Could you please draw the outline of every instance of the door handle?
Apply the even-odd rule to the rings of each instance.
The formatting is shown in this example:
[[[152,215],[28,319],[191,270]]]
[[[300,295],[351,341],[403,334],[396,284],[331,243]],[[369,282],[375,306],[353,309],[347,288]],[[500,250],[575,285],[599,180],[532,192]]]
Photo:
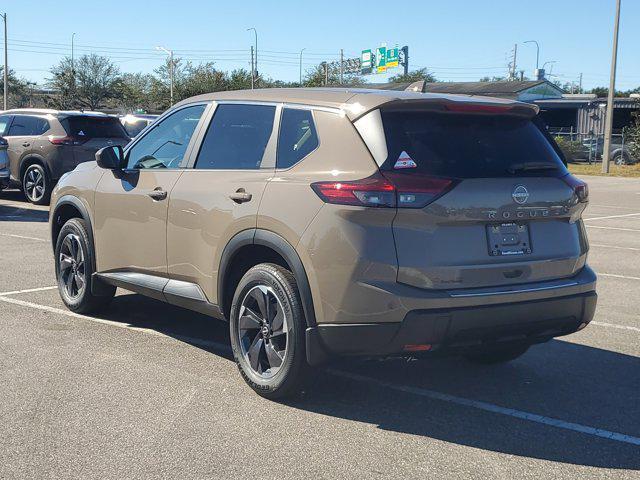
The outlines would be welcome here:
[[[244,188],[239,188],[236,192],[229,195],[229,198],[235,202],[239,204],[246,202],[248,202],[252,199],[252,195],[251,193],[247,193]]]
[[[166,199],[167,195],[167,192],[165,191],[160,187],[156,187],[153,191],[148,193],[149,196],[155,201],[160,201]]]

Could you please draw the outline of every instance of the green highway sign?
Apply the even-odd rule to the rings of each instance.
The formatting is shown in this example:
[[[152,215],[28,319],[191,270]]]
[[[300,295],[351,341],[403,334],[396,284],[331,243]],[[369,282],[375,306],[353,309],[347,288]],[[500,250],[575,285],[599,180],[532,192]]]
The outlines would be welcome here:
[[[361,74],[366,75],[372,72],[373,61],[373,57],[371,49],[361,51]]]
[[[386,50],[386,66],[387,68],[391,68],[398,67],[399,63],[399,50],[396,46],[396,48],[391,48]]]
[[[386,46],[381,46],[377,48],[376,55],[376,69],[377,73],[384,73],[387,69],[387,63],[386,65],[387,60],[386,53],[387,51]]]

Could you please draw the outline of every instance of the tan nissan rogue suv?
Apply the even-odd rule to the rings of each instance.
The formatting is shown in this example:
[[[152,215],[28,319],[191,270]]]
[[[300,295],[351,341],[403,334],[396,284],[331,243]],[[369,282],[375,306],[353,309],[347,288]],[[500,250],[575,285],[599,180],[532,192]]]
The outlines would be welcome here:
[[[307,369],[334,356],[456,354],[484,363],[504,362],[522,355],[531,345],[584,328],[592,319],[596,304],[596,275],[586,264],[588,244],[581,216],[588,202],[588,186],[568,173],[561,153],[537,117],[537,106],[491,98],[354,89],[274,89],[215,93],[191,98],[174,106],[126,147],[107,147],[96,154],[97,162],[84,163],[61,178],[53,194],[50,221],[59,291],[65,304],[75,312],[92,312],[107,305],[119,287],[229,321],[233,354],[245,381],[261,395],[275,399],[294,392],[308,376]]]

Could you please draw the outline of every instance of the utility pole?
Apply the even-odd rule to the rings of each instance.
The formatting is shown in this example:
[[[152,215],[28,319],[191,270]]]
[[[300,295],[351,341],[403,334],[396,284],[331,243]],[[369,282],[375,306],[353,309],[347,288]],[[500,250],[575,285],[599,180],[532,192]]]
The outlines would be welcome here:
[[[4,86],[3,109],[7,111],[8,105],[8,49],[7,44],[8,40],[7,35],[7,14],[5,13],[1,15],[4,21],[4,70],[3,74],[4,80]]]
[[[255,53],[254,68],[255,78],[254,82],[257,84],[259,76],[258,65],[258,41],[257,30],[252,27],[247,29],[247,31],[253,30],[252,31],[254,32],[255,40]]]
[[[326,61],[324,62],[323,63],[325,74],[325,80],[324,85],[327,86],[328,86],[328,76],[329,78],[328,71],[328,64]]]
[[[71,65],[72,87],[72,100],[75,104],[75,100],[76,80],[75,73],[74,52],[74,41],[75,33],[76,32],[72,33],[71,42]]]
[[[253,91],[254,87],[255,77],[254,71],[255,73],[254,64],[254,48],[255,47],[251,46],[251,88]]]
[[[512,61],[510,70],[509,79],[513,81],[514,80],[516,79],[516,72],[517,46],[517,42],[514,46]]]
[[[306,48],[302,48],[300,52],[299,71],[299,82],[301,88],[303,85],[303,53]]]
[[[340,85],[343,85],[343,81],[344,65],[344,52],[342,48],[340,51]]]
[[[583,73],[580,73],[579,78],[579,88],[578,93],[582,94],[582,89]]]
[[[174,101],[174,70],[173,51],[161,46],[157,46],[156,49],[162,51],[163,51],[169,55],[169,66],[170,88],[170,105],[173,105]]]
[[[610,150],[612,130],[613,120],[616,70],[618,43],[620,15],[621,4],[621,0],[616,0],[616,10],[614,27],[613,46],[610,80],[605,121],[605,133],[602,160],[602,173],[609,173],[609,168]]]

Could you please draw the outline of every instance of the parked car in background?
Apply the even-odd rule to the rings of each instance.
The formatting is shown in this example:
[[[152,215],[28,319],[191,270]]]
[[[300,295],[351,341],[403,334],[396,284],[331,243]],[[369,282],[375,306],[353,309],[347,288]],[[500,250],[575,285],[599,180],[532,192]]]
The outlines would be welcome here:
[[[126,114],[128,115],[120,116],[120,120],[128,134],[131,138],[135,138],[140,132],[158,118],[158,115],[142,114]]]
[[[48,204],[53,187],[57,181],[63,174],[72,170],[80,163],[95,160],[95,153],[103,147],[111,145],[124,146],[130,141],[130,137],[116,117],[97,112],[65,111],[42,109],[17,109],[0,112],[0,135],[8,141],[9,184],[20,187],[29,201],[35,204]]]
[[[612,162],[618,165],[634,164],[640,160],[632,155],[631,150],[632,144],[627,143],[623,144],[620,142],[620,138],[613,136],[610,148],[610,157]],[[602,136],[586,138],[583,142],[583,144],[587,152],[587,158],[600,161],[602,160],[604,148],[604,141]]]
[[[125,148],[109,146],[95,154],[98,161],[84,164],[58,182],[52,200],[50,223],[58,287],[63,302],[74,312],[87,313],[106,307],[119,287],[229,321],[233,354],[244,379],[259,394],[273,399],[293,393],[311,376],[306,368],[340,355],[413,355],[437,353],[459,354],[479,363],[507,362],[524,354],[531,345],[583,329],[592,319],[596,304],[596,275],[587,264],[588,244],[581,216],[588,203],[588,186],[568,172],[556,144],[536,120],[537,106],[502,99],[357,89],[268,89],[213,93],[184,100],[162,116]]]

